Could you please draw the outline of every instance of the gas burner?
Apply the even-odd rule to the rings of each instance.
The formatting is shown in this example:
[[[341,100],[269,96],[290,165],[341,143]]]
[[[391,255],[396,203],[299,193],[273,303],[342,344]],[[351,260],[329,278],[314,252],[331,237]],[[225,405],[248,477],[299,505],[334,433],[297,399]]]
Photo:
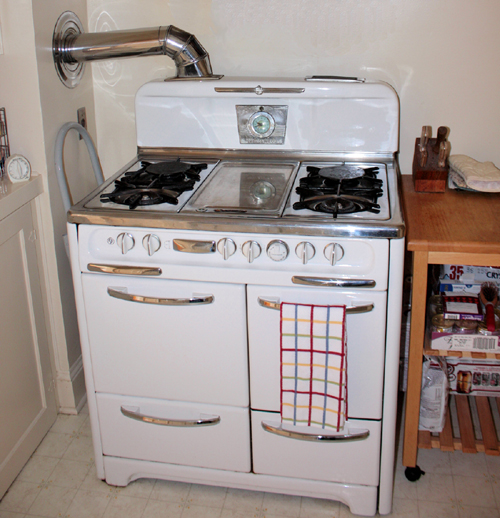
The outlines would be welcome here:
[[[116,191],[116,188],[112,193],[102,194],[100,198],[102,202],[113,202],[118,204],[127,205],[130,209],[134,209],[139,206],[156,205],[154,204],[168,203],[174,205],[178,204],[178,199],[179,193],[177,192],[162,188],[126,188],[122,190]]]
[[[178,159],[174,161],[167,161],[154,163],[142,161],[140,170],[126,172],[123,176],[115,181],[113,192],[102,194],[100,198],[101,202],[113,202],[118,204],[127,205],[131,210],[139,206],[153,205],[167,203],[174,205],[178,204],[178,196],[184,192],[193,190],[196,183],[200,181],[200,172],[207,168],[207,164],[193,164],[182,162]]]
[[[377,214],[380,212],[380,206],[366,198],[360,196],[327,194],[328,195],[322,195],[310,197],[295,203],[292,208],[296,210],[307,209],[317,212],[332,214],[335,219],[338,214],[348,214],[365,211]]]
[[[359,212],[365,212],[380,213],[380,207],[377,203],[377,199],[383,195],[383,181],[377,178],[379,167],[364,167],[352,165],[321,167],[307,166],[307,176],[300,179],[296,192],[300,197],[300,201],[293,204],[293,210],[307,209],[332,215],[335,219],[338,214],[349,214]]]

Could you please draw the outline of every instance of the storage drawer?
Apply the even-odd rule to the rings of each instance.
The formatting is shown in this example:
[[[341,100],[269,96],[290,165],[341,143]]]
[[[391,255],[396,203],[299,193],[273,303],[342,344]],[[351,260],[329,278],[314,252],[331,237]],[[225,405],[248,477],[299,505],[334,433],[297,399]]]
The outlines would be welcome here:
[[[367,485],[378,485],[379,479],[379,470],[381,423],[376,421],[348,420],[347,425],[351,431],[363,429],[369,431],[369,435],[366,439],[351,441],[319,441],[313,442],[276,435],[262,429],[262,422],[280,424],[280,413],[252,411],[253,469],[254,473],[345,483]],[[302,432],[311,431],[306,427],[287,427]],[[328,431],[317,429],[319,433],[329,434]]]
[[[104,455],[209,468],[246,472],[250,472],[250,439],[249,410],[244,408],[169,401],[102,394],[97,394],[97,404]],[[217,416],[221,419],[216,425],[170,426],[151,422],[157,420],[194,420],[207,418],[207,416]],[[124,415],[124,412],[147,416],[144,420]]]

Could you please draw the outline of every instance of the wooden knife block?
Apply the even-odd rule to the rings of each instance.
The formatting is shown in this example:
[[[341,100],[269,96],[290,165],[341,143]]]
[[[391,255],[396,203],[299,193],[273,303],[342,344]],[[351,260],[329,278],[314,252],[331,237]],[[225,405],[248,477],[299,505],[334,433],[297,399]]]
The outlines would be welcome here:
[[[421,166],[420,138],[416,139],[412,170],[413,174],[414,186],[416,192],[445,192],[448,174],[448,165],[447,160],[445,167],[438,166],[439,158],[439,142],[437,138],[429,138],[427,145],[427,160],[424,166]]]

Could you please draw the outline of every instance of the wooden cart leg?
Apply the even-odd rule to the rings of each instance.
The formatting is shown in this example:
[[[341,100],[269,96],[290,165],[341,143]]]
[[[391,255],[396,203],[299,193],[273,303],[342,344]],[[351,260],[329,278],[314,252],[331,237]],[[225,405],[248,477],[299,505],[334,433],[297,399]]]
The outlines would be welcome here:
[[[427,286],[428,252],[413,252],[412,300],[409,356],[408,367],[408,379],[406,399],[403,456],[403,465],[411,468],[416,467],[418,443],[418,429],[420,404],[423,348],[424,344]]]

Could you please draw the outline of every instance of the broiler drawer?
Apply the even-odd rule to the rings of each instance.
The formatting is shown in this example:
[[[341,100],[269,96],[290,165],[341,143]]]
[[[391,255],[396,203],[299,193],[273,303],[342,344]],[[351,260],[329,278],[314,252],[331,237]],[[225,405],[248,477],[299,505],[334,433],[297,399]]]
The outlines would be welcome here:
[[[283,436],[264,430],[262,426],[263,422],[278,426],[280,422],[280,413],[251,411],[252,435],[253,469],[255,473],[351,484],[372,485],[377,486],[379,481],[381,421],[348,420],[343,434],[349,430],[353,434],[363,431],[369,431],[368,437],[357,440],[316,441],[302,440]],[[300,433],[312,433],[312,429],[305,427],[287,427]],[[327,430],[316,429],[319,434],[329,434]]]
[[[104,394],[97,394],[98,415],[104,455],[134,459],[244,472],[250,472],[250,429],[248,408],[169,401]],[[204,425],[200,424],[186,424],[196,420],[215,421],[215,424]]]

